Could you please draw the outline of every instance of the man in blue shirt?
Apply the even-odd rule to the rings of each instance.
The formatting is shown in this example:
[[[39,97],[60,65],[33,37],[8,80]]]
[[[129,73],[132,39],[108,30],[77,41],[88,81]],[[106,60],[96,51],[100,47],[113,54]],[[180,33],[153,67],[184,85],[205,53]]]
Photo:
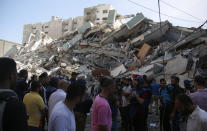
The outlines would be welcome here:
[[[160,79],[160,131],[164,130],[165,131],[171,131],[170,118],[170,113],[172,112],[171,99],[170,93],[173,88],[172,86],[167,86],[166,84],[166,80],[164,79]]]
[[[152,104],[155,103],[156,115],[158,115],[159,105],[158,106],[159,96],[160,84],[156,83],[156,80],[154,79],[152,79],[151,89],[152,91],[152,97],[149,109],[150,109],[150,112],[152,112]]]

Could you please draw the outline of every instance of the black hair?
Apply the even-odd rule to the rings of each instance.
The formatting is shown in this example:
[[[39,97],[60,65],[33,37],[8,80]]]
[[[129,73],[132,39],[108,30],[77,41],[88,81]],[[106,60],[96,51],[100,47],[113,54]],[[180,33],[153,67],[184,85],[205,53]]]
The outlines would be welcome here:
[[[180,78],[174,75],[173,76],[172,74],[171,79],[174,79],[178,84],[180,80]]]
[[[38,77],[36,75],[32,75],[31,80],[34,80],[36,78],[34,77]]]
[[[205,86],[205,79],[201,76],[196,76],[194,80],[195,82],[196,83],[201,86]]]
[[[185,105],[189,104],[193,105],[193,103],[191,99],[188,95],[184,94],[180,94],[175,98],[178,100],[183,104]]]
[[[36,91],[39,87],[40,89],[41,85],[39,81],[33,81],[31,84],[31,91]]]
[[[160,84],[161,82],[165,82],[166,84],[166,80],[163,78],[161,78],[160,80]]]
[[[49,75],[45,72],[43,73],[39,76],[39,79],[42,79],[47,77]]]
[[[7,80],[9,80],[9,75],[10,77],[11,73],[15,73],[17,72],[16,67],[16,63],[13,59],[5,57],[0,57],[0,83],[5,82]]]
[[[23,76],[28,75],[28,71],[24,69],[22,69],[21,71],[20,69],[19,76],[21,77],[25,77]]]
[[[116,84],[115,80],[111,77],[107,76],[102,76],[99,78],[100,86],[103,88],[116,85]]]
[[[68,88],[67,89],[67,94],[66,99],[68,100],[72,100],[76,98],[78,96],[82,97],[84,94],[86,90],[86,88],[84,84],[76,82],[75,82],[71,84],[70,84]]]

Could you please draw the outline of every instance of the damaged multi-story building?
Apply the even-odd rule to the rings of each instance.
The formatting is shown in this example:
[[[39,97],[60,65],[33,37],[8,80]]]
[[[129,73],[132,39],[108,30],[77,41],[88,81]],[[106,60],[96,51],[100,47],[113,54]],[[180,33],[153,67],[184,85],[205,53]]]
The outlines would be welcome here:
[[[40,30],[49,36],[53,39],[57,39],[64,36],[67,33],[75,30],[82,26],[84,24],[90,21],[91,22],[95,24],[101,24],[107,21],[108,19],[109,12],[110,10],[114,10],[116,12],[112,6],[113,5],[105,4],[101,4],[99,5],[87,8],[84,9],[84,16],[79,16],[74,18],[62,19],[59,18],[55,16],[52,16],[51,20],[48,22],[41,22],[34,24],[28,24],[24,25],[23,38],[22,43],[25,44],[26,44],[31,36],[29,35],[34,34],[36,34],[36,30]],[[119,25],[123,24],[123,22],[120,18],[119,23],[120,21]]]

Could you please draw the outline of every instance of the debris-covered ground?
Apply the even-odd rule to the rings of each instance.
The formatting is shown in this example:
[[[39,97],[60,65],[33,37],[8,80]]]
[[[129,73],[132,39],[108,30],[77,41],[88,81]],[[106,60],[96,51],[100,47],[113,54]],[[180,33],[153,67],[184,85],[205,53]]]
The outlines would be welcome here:
[[[164,76],[167,80],[171,75],[175,74],[179,76],[181,80],[181,85],[183,84],[182,80],[187,79],[192,79],[195,74],[207,75],[207,69],[206,64],[207,60],[207,30],[200,28],[195,28],[175,27],[168,21],[161,22],[161,24],[148,19],[141,13],[137,14],[130,20],[127,23],[117,27],[116,22],[117,18],[116,13],[110,10],[108,21],[100,25],[95,25],[90,22],[87,23],[75,31],[69,32],[62,38],[54,40],[39,30],[35,34],[31,34],[24,48],[21,48],[16,55],[12,56],[16,61],[18,65],[18,69],[27,69],[30,73],[39,74],[43,72],[47,72],[52,75],[70,76],[71,72],[75,71],[80,73],[93,83],[92,72],[97,69],[103,69],[111,74],[111,76],[118,77],[128,76],[134,73],[142,75],[146,74],[149,78],[154,77],[158,79]]]

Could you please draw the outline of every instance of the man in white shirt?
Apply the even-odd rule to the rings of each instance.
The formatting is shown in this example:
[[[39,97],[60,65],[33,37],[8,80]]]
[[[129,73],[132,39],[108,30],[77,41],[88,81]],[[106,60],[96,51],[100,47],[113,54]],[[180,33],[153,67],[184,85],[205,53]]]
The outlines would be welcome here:
[[[48,105],[49,109],[49,118],[51,113],[51,112],[55,105],[59,102],[65,100],[66,96],[66,91],[69,85],[69,83],[65,80],[60,80],[58,84],[58,88],[57,91],[56,91],[52,94],[51,95],[49,99]]]
[[[207,112],[203,111],[205,110],[200,109],[200,107],[196,105],[193,105],[193,103],[189,96],[182,94],[180,95],[178,95],[175,102],[175,108],[177,111],[182,113],[188,116],[187,124],[186,129],[186,131],[207,131]]]
[[[54,109],[52,110],[51,115],[49,119],[49,122],[48,131],[76,131],[76,125],[74,113],[73,111],[74,107],[85,99],[86,89],[86,88],[83,84],[75,82],[68,87],[67,92],[66,99],[63,101],[61,101],[55,105]]]

